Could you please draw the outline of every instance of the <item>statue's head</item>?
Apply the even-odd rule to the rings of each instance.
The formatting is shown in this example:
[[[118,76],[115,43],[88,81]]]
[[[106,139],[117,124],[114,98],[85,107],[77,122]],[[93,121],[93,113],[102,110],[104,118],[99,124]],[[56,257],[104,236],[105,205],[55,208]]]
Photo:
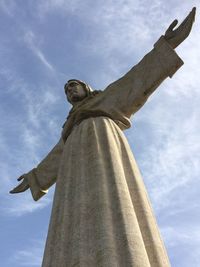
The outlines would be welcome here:
[[[93,90],[92,91],[91,87],[84,82],[76,79],[72,79],[68,81],[64,86],[65,93],[68,101],[73,105],[74,105],[78,102],[79,102],[89,95],[90,95]]]

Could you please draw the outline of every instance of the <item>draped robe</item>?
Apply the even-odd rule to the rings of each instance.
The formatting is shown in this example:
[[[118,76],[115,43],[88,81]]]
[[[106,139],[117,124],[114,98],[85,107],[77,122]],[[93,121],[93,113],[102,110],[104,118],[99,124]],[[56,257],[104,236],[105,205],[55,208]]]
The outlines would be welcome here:
[[[42,266],[47,267],[94,267],[98,266],[107,267],[162,267],[170,265],[145,188],[144,184],[128,143],[122,131],[131,126],[130,118],[146,101],[151,94],[164,79],[173,75],[183,62],[162,36],[150,52],[135,66],[121,78],[108,86],[105,90],[93,97],[81,101],[73,110],[65,124],[60,141],[42,161],[38,166],[26,174],[33,198],[37,200],[45,194],[50,186],[56,182],[56,187],[54,197],[50,222]]]

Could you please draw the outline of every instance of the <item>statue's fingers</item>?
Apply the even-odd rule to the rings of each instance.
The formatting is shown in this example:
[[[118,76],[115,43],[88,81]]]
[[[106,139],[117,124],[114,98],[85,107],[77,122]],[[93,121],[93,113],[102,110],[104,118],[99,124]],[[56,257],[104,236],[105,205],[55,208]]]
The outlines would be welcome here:
[[[24,180],[24,175],[22,175],[16,180],[21,181],[23,178]]]
[[[196,7],[193,7],[191,12],[197,13],[196,12]]]
[[[185,39],[188,36],[192,28],[194,20],[195,20],[196,8],[193,8],[191,12],[189,14],[186,21],[183,22],[180,26],[180,30],[182,30],[185,34]]]
[[[196,9],[196,7],[193,7],[192,12],[191,10],[193,21],[195,21]]]
[[[15,190],[15,189],[12,190],[8,192],[12,194],[16,193]]]
[[[196,7],[193,7],[193,8],[190,13],[189,13],[187,18],[186,19],[192,22],[194,22],[195,18],[196,11]]]
[[[29,185],[28,184],[24,184],[22,183],[16,187],[9,192],[10,193],[12,194],[16,193],[20,193],[26,191],[29,187]]]
[[[193,8],[188,15],[183,21],[180,25],[179,27],[181,27],[179,28],[185,27],[186,24],[191,25],[192,25],[193,21],[194,23],[196,11],[196,7],[193,7]]]
[[[12,194],[20,192],[19,191],[18,185],[17,187],[16,187],[10,191],[8,192]]]
[[[172,32],[175,27],[178,23],[178,21],[176,18],[170,25],[166,31],[166,34],[168,34]]]

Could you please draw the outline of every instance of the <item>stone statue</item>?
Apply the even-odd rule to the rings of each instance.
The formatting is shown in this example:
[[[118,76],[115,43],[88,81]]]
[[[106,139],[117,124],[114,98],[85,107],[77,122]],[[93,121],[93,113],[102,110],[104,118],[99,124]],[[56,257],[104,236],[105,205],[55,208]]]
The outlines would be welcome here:
[[[170,77],[184,64],[174,50],[190,33],[195,16],[196,8],[193,9],[177,29],[173,30],[179,21],[174,21],[156,43],[153,49],[143,59],[121,78],[111,84],[103,91],[94,91],[86,83],[76,79],[70,80],[65,84],[65,92],[68,100],[73,106],[63,127],[62,136],[57,144],[36,168],[18,178],[19,184],[9,193],[18,193],[23,192],[30,188],[34,200],[38,200],[47,192],[48,188],[56,182],[56,186],[48,234],[42,266],[47,267],[94,267],[98,266],[107,267],[165,267],[170,265],[143,182],[129,145],[122,131],[131,126],[130,117],[142,107],[148,98],[162,82],[165,78]]]

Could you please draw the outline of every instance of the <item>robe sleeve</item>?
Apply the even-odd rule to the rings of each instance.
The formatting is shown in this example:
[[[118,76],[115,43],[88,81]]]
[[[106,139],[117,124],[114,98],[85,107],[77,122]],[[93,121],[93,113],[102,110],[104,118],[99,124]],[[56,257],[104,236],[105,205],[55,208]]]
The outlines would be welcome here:
[[[59,141],[44,159],[39,163],[37,167],[33,169],[29,172],[25,174],[25,178],[26,178],[29,184],[33,199],[36,201],[40,199],[42,196],[48,192],[48,188],[56,182],[57,175],[59,167],[61,155],[62,155],[64,145],[62,137]]]
[[[143,106],[147,99],[155,90],[161,83],[165,79],[169,76],[170,77],[183,65],[183,61],[179,57],[173,49],[162,36],[156,43],[151,51],[136,65],[127,73],[123,77],[109,85],[104,91],[104,103],[108,108],[109,110],[116,109],[123,115],[129,118],[134,113],[141,107]]]

